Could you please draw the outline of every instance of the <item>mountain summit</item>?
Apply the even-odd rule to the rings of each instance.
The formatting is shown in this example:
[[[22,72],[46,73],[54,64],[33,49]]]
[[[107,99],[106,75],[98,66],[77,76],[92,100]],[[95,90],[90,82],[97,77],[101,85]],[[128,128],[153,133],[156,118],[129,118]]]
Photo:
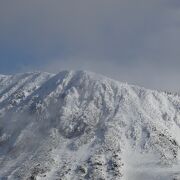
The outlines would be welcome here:
[[[9,76],[0,75],[0,179],[5,180],[85,180],[173,180],[180,178],[179,152],[180,148],[180,97],[162,92],[155,91],[119,82],[93,73],[82,71],[64,71],[55,75],[41,72],[20,74]]]

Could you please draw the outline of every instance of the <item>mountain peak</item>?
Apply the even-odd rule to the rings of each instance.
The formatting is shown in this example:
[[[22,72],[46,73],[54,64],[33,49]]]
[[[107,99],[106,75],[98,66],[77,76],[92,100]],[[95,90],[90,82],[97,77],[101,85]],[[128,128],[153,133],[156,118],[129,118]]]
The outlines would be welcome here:
[[[11,76],[0,81],[0,178],[17,179],[32,179],[32,178],[52,180],[59,179],[87,179],[148,180],[167,179],[178,178],[179,168],[180,133],[180,98],[163,92],[154,91],[120,82],[111,79],[88,71],[62,71],[56,75],[45,73],[27,73]],[[168,170],[174,168],[172,172]]]

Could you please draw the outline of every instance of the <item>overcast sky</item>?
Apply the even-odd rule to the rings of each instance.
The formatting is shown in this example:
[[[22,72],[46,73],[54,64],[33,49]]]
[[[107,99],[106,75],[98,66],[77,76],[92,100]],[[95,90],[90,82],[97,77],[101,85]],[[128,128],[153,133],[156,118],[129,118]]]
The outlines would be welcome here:
[[[0,74],[9,74],[27,71],[35,71],[39,70],[43,71],[56,72],[66,69],[81,69],[88,70],[100,73],[118,80],[140,85],[148,88],[159,89],[164,89],[176,91],[180,91],[180,0],[0,0]]]

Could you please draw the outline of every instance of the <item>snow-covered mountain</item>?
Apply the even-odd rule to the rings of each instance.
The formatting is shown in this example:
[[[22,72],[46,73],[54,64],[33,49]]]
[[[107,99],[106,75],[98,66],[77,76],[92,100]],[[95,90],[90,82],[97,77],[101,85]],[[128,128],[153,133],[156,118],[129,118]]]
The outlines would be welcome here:
[[[147,90],[143,88],[118,82],[100,75],[88,72],[80,71],[64,71],[55,75],[46,73],[28,73],[11,76],[0,75],[0,180],[36,180],[78,180],[82,179],[99,180],[174,180],[180,178],[180,97],[162,92]]]

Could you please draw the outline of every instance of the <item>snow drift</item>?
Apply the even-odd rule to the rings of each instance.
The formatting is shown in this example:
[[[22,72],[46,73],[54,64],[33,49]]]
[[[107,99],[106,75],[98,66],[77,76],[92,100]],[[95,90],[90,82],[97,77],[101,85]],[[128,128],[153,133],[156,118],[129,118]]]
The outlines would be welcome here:
[[[0,179],[16,180],[78,180],[82,179],[103,180],[167,180],[174,180],[180,178],[179,154],[180,144],[180,97],[169,93],[147,90],[143,88],[118,82],[100,75],[88,72],[80,71],[64,71],[55,75],[46,73],[31,73],[19,74],[12,76],[0,76]]]

